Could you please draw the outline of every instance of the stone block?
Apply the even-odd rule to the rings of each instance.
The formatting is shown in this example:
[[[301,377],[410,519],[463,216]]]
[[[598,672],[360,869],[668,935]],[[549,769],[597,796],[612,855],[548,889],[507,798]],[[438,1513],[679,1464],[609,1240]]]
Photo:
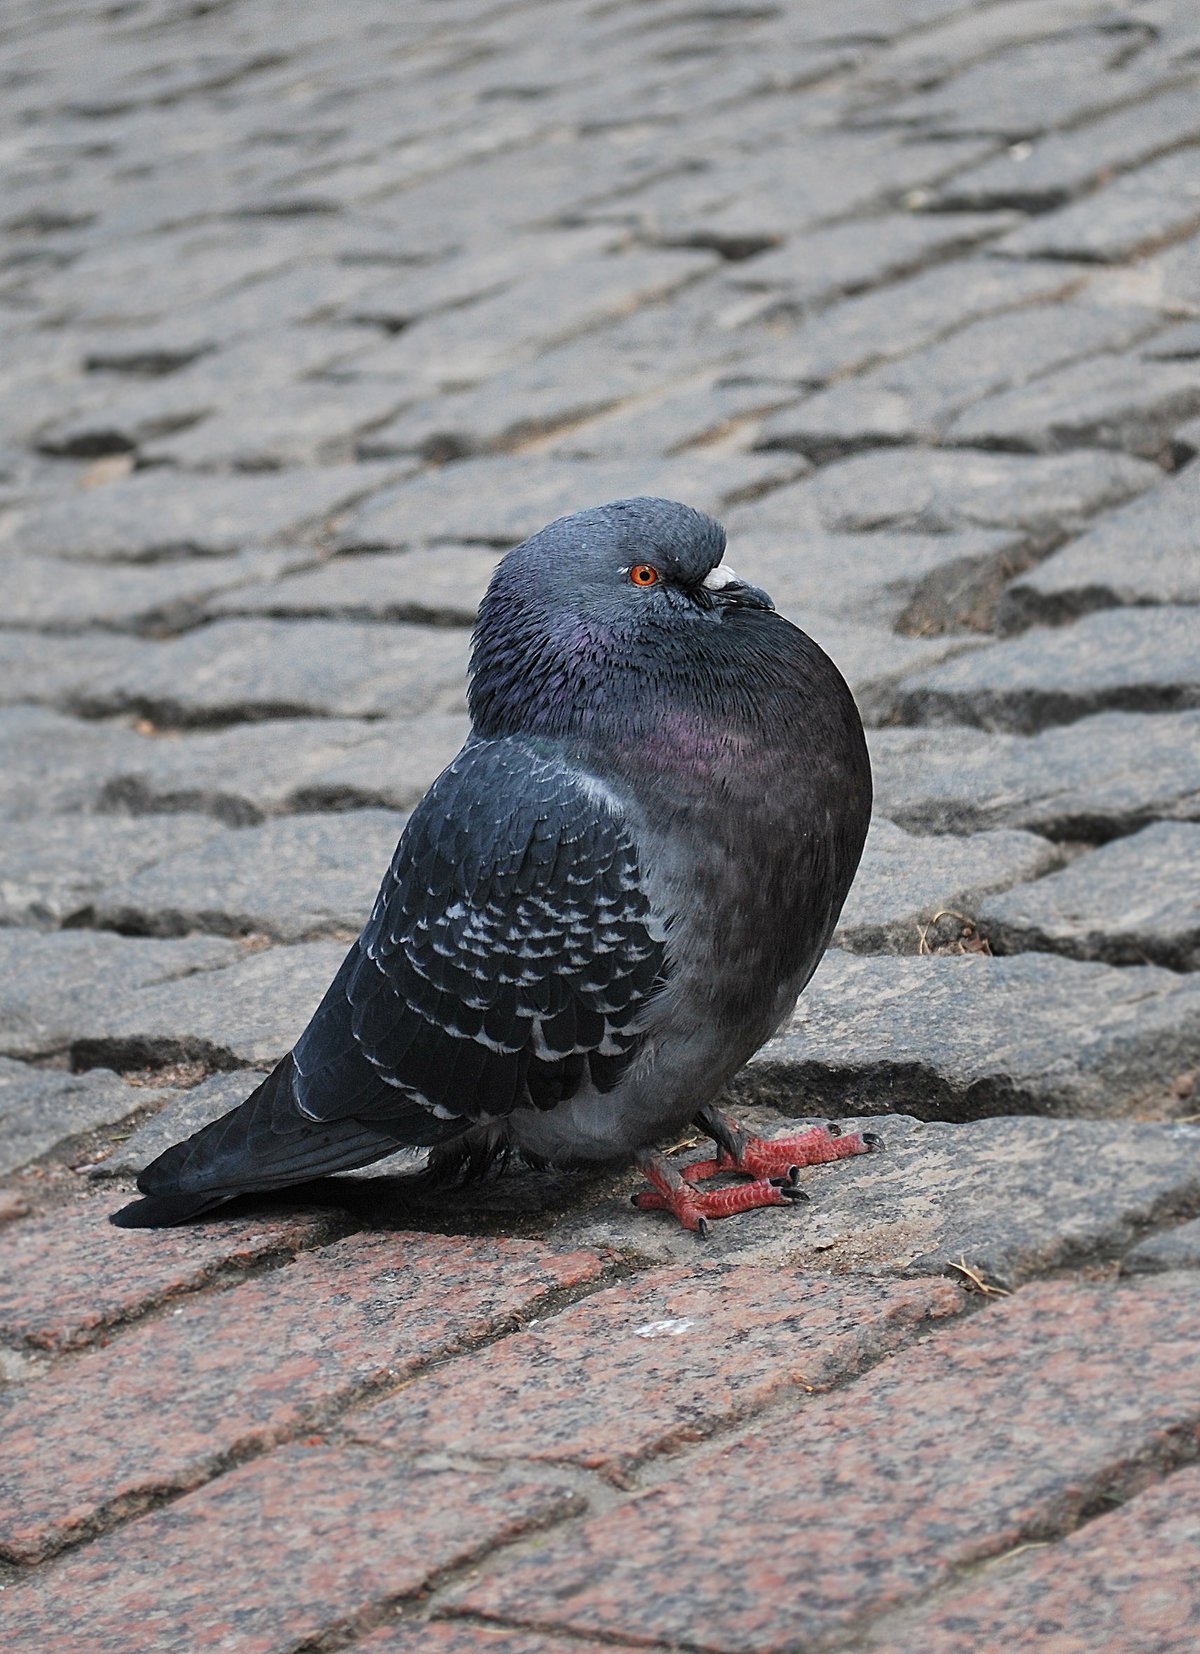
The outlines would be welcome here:
[[[996,245],[996,252],[1017,256],[1109,262],[1124,261],[1166,240],[1173,240],[1200,226],[1200,180],[1197,176],[1197,149],[1193,147],[1172,152],[1134,171],[1125,172],[1079,202],[1040,216],[1004,236]]]
[[[1196,556],[1195,526],[1200,517],[1200,471],[1190,466],[1176,479],[1165,481],[1125,507],[1106,516],[1086,533],[1011,583],[1002,605],[1000,618],[1011,626],[1033,622],[1060,623],[1097,608],[1130,604],[1200,604],[1200,558]]]
[[[132,1329],[110,1347],[83,1354],[70,1368],[23,1388],[7,1410],[5,1467],[0,1476],[0,1546],[10,1557],[34,1561],[141,1492],[196,1487],[234,1454],[267,1448],[327,1419],[344,1404],[373,1387],[396,1383],[436,1359],[503,1327],[513,1315],[527,1315],[550,1291],[595,1280],[603,1264],[595,1253],[554,1253],[535,1242],[391,1233],[346,1238],[231,1289],[182,1299],[168,1319]]]
[[[1039,877],[1058,864],[1059,853],[1043,839],[1029,833],[1000,830],[959,837],[912,835],[878,815],[872,822],[861,863],[834,936],[835,945],[856,952],[918,953],[925,930],[938,912],[949,910],[974,914],[988,907],[984,898],[1009,886]]]
[[[987,1285],[1010,1290],[1048,1271],[1108,1264],[1151,1225],[1193,1208],[1200,1188],[1200,1126],[1184,1123],[1119,1122],[1010,1115],[962,1123],[888,1115],[844,1120],[845,1129],[872,1129],[882,1137],[883,1152],[805,1169],[800,1175],[811,1202],[782,1211],[771,1207],[712,1224],[702,1255],[708,1266],[749,1265],[872,1276],[946,1275],[962,1284],[973,1270]],[[559,1245],[611,1247],[694,1268],[696,1239],[665,1214],[648,1214],[628,1206],[628,1192],[639,1185],[630,1173],[609,1196],[561,1219],[549,1233]],[[767,1137],[788,1135],[820,1121],[772,1118],[759,1108],[737,1116]]]
[[[56,694],[93,716],[135,711],[158,724],[198,725],[237,720],[328,715],[339,717],[405,715],[429,710],[458,711],[464,699],[468,649],[466,635],[447,628],[373,625],[348,621],[228,619],[170,641],[122,645],[121,656]]]
[[[688,1476],[657,1486],[451,1592],[450,1602],[469,1613],[537,1627],[740,1654],[770,1654],[842,1639],[867,1618],[928,1593],[971,1564],[1072,1526],[1101,1494],[1136,1490],[1150,1466],[1168,1466],[1183,1456],[1196,1423],[1192,1342],[1200,1329],[1200,1279],[1128,1286],[1043,1283],[875,1369],[844,1393],[809,1400],[795,1415],[793,1429],[804,1436],[806,1473],[798,1479],[791,1455],[780,1452],[781,1423],[753,1430],[690,1462]],[[705,1539],[716,1507],[722,1511],[722,1568],[713,1570]]]
[[[124,1083],[115,1073],[102,1069],[76,1075],[55,1069],[41,1069],[0,1057],[0,1175],[14,1171],[80,1134],[111,1124],[152,1103],[159,1094]]]
[[[1194,86],[1186,85],[1166,89],[1124,108],[1099,116],[1067,130],[1043,133],[958,175],[940,188],[937,199],[941,207],[961,210],[1015,207],[1038,212],[1063,205],[1109,175],[1154,158],[1158,153],[1200,135]]]
[[[967,528],[1011,528],[1044,540],[1081,529],[1091,517],[1119,506],[1162,481],[1160,469],[1144,461],[1112,452],[1082,451],[1050,456],[1032,456],[965,450],[885,449],[848,457],[820,469],[806,486],[826,526],[838,532],[900,531],[921,534],[947,534]],[[215,601],[237,602],[236,594]]]
[[[1151,1233],[1128,1250],[1122,1260],[1122,1274],[1156,1273],[1171,1270],[1200,1268],[1200,1217]]]
[[[1118,350],[1137,342],[1155,328],[1157,317],[1142,309],[1110,309],[1060,302],[981,319],[907,357],[837,383],[766,420],[760,436],[760,446],[790,448],[816,459],[884,443],[938,442],[959,415],[987,398],[1041,376],[1053,369],[1104,350]]]
[[[5,620],[9,626],[64,630],[98,627],[142,631],[179,630],[197,622],[208,598],[248,584],[272,582],[296,557],[281,551],[253,551],[222,558],[162,562],[148,565],[91,564],[33,555],[14,555],[5,558],[6,591]]]
[[[146,817],[136,820],[94,814],[39,817],[6,823],[4,863],[0,876],[0,924],[54,928],[79,917],[105,886],[198,847],[221,830],[209,817],[184,813],[163,817]]]
[[[338,809],[372,805],[406,808],[415,803],[464,742],[470,724],[465,713],[428,713],[418,719],[357,721],[334,719],[267,720],[216,731],[171,732],[146,738],[129,737],[98,779],[103,808],[143,813],[167,810],[200,810],[236,825],[253,823],[273,815],[299,809]]]
[[[316,942],[246,954],[233,941],[197,937],[171,942],[112,937],[130,946],[157,949],[221,945],[236,962],[221,971],[203,970],[159,986],[131,987],[118,994],[95,995],[59,1012],[76,1062],[114,1061],[123,1067],[154,1066],[161,1062],[198,1061],[214,1066],[273,1067],[298,1038],[346,953],[346,943]]]
[[[1156,1654],[1185,1654],[1200,1638],[1200,1597],[1193,1563],[1200,1532],[1200,1468],[1184,1468],[1115,1509],[1107,1509],[1055,1544],[1038,1546],[999,1571],[948,1593],[937,1605],[905,1615],[902,1622],[882,1626],[867,1646],[895,1654],[917,1646],[931,1654],[969,1654],[992,1647],[1030,1654],[1052,1647],[1061,1654],[1085,1654],[1099,1648],[1156,1650]]]
[[[1111,609],[1090,613],[1063,629],[1033,628],[1017,637],[971,651],[914,674],[891,691],[889,702],[876,713],[882,720],[928,724],[967,723],[989,729],[1030,734],[1050,724],[1070,722],[1107,709],[1155,713],[1200,706],[1200,655],[1196,648],[1196,610],[1179,605],[1155,608]]]
[[[202,842],[155,858],[153,864],[115,880],[94,894],[89,922],[129,934],[171,936],[199,930],[228,935],[261,934],[286,943],[333,935],[352,940],[365,922],[407,818],[392,811],[358,810],[346,813],[285,816],[248,829],[221,829],[211,822]]]
[[[927,1118],[967,1118],[1010,1113],[1116,1116],[1165,1091],[1177,1074],[1195,1069],[1200,1052],[1200,981],[1152,966],[1123,969],[1033,952],[998,959],[976,955],[919,957],[858,956],[836,949],[829,952],[802,998],[791,1025],[762,1048],[734,1083],[738,1095],[793,1111],[800,1096],[814,1106],[865,1112],[901,1107]]]
[[[1081,447],[1116,448],[1154,460],[1166,455],[1174,430],[1200,410],[1200,378],[1191,362],[1151,362],[1127,356],[1103,355],[1065,367],[1021,387],[988,396],[951,421],[941,434],[951,444],[1035,452],[1055,452]]]
[[[51,812],[89,809],[96,801],[108,772],[137,747],[138,737],[125,727],[85,722],[37,705],[0,706],[0,814],[9,820],[42,818]]]
[[[37,1575],[6,1603],[6,1634],[30,1649],[61,1643],[65,1625],[82,1649],[120,1648],[141,1654],[172,1647],[214,1652],[236,1643],[244,1654],[268,1654],[282,1646],[297,1646],[399,1597],[418,1594],[440,1571],[580,1509],[578,1496],[528,1475],[404,1465],[391,1456],[362,1449],[296,1445],[232,1471],[212,1485],[69,1557],[51,1576]],[[273,1567],[263,1575],[264,1535],[270,1541]]]
[[[186,1227],[159,1231],[115,1229],[107,1220],[114,1206],[111,1192],[80,1199],[67,1207],[20,1224],[5,1237],[3,1266],[0,1270],[0,1334],[55,1352],[94,1341],[106,1342],[115,1327],[132,1320],[165,1301],[249,1270],[283,1262],[299,1250],[331,1239],[334,1226],[326,1215],[298,1207],[246,1219],[219,1217]]]
[[[623,1483],[638,1463],[672,1451],[789,1397],[829,1388],[963,1307],[962,1295],[948,1284],[837,1279],[752,1266],[676,1268],[658,1270],[601,1291],[456,1362],[357,1414],[348,1428],[356,1440],[404,1454],[441,1452],[507,1458],[573,1462]]]
[[[336,557],[317,569],[298,571],[289,578],[258,582],[214,597],[208,611],[221,615],[263,615],[291,618],[327,618],[428,623],[445,626],[470,626],[500,555],[498,551],[469,545],[441,545],[417,551]]]
[[[0,542],[8,551],[90,561],[149,561],[182,555],[227,555],[270,542],[283,544],[311,534],[334,515],[396,476],[394,464],[318,467],[259,476],[181,477],[165,470],[147,470],[87,491],[53,493],[0,514]]]
[[[1170,714],[1104,713],[1030,736],[989,733],[973,728],[887,728],[868,731],[878,810],[911,830],[957,834],[995,826],[1025,827],[1053,838],[1100,841],[1131,832],[1160,818],[1200,820],[1200,710]]]
[[[66,1052],[76,1031],[87,1019],[112,1014],[140,990],[160,986],[168,992],[187,979],[194,992],[209,976],[242,956],[237,944],[219,937],[195,937],[164,941],[122,937],[102,932],[70,931],[51,933],[0,927],[0,1051],[9,1056],[36,1057]]]
[[[1162,822],[1088,853],[1047,878],[987,898],[976,907],[980,928],[996,950],[1007,953],[1030,948],[1119,964],[1157,964],[1179,972],[1200,969],[1200,823]]]

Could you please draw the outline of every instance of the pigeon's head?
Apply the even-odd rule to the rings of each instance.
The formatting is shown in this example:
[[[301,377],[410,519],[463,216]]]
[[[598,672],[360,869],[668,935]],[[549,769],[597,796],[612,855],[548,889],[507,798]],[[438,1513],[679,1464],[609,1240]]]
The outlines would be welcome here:
[[[471,705],[478,725],[502,706],[516,716],[518,696],[529,706],[539,699],[558,703],[584,692],[587,678],[615,672],[623,664],[662,661],[672,648],[698,643],[697,627],[706,629],[741,610],[771,611],[773,604],[763,591],[739,580],[721,561],[726,543],[724,528],[712,518],[679,502],[641,497],[613,502],[556,520],[508,553],[498,565],[480,610],[474,641]]]

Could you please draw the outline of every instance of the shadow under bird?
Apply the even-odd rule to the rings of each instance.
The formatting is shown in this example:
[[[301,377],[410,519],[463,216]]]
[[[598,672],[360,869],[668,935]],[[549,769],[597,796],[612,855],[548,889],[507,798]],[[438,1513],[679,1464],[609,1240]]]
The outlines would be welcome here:
[[[722,1087],[787,1018],[826,949],[858,864],[872,807],[870,769],[860,719],[845,681],[819,647],[722,562],[726,534],[714,519],[676,502],[636,497],[559,519],[505,555],[494,574],[475,625],[469,698],[472,734],[411,815],[366,925],[294,1048],[239,1107],[160,1155],[137,1179],[144,1197],[113,1217],[123,1227],[179,1224],[236,1197],[366,1165],[405,1147],[428,1149],[432,1176],[477,1170],[514,1151],[532,1164],[562,1167],[638,1162],[652,1186],[633,1198],[704,1234],[710,1218],[800,1198],[797,1167],[866,1151],[876,1139],[826,1126],[772,1142],[751,1137],[714,1106]],[[716,1157],[678,1169],[654,1147],[694,1124],[716,1142]],[[742,1172],[751,1180],[706,1190],[698,1184],[719,1172]]]

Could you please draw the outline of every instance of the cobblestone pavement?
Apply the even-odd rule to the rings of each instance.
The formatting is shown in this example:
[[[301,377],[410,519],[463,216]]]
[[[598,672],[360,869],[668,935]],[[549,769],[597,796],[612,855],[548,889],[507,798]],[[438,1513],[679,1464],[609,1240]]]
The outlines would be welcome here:
[[[1182,1651],[1200,1647],[1200,1103],[1200,628],[1200,13],[1194,0],[733,0],[368,0],[342,7],[263,0],[8,0],[0,12],[0,365],[0,1411],[0,1638],[6,1650],[592,1654],[605,1650]],[[680,497],[723,516],[734,562],[834,653],[871,725],[878,815],[838,936],[795,1021],[738,1079],[736,1105],[765,1132],[817,1116],[875,1117],[887,1154],[806,1173],[812,1204],[718,1224],[706,1245],[627,1204],[633,1179],[524,1174],[432,1199],[394,1164],[173,1233],[116,1232],[104,1221],[154,1151],[237,1101],[292,1042],[361,921],[405,814],[462,739],[468,625],[498,552],[556,514],[634,491]]]

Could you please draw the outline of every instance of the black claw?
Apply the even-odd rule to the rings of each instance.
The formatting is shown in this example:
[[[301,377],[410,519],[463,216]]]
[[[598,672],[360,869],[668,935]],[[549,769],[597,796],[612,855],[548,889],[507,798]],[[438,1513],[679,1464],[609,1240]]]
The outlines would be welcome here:
[[[879,1134],[872,1132],[866,1132],[862,1134],[862,1141],[869,1151],[874,1152],[878,1152],[884,1149],[885,1145],[884,1140]]]
[[[811,1198],[806,1190],[795,1184],[782,1179],[771,1179],[770,1181],[773,1187],[777,1188],[786,1199],[801,1202],[808,1202]]]
[[[827,1121],[824,1128],[830,1136],[837,1137],[842,1135],[842,1126],[836,1122]]]
[[[699,1239],[704,1239],[708,1237],[710,1226],[708,1221],[705,1217],[701,1216],[697,1220],[696,1232]]]

